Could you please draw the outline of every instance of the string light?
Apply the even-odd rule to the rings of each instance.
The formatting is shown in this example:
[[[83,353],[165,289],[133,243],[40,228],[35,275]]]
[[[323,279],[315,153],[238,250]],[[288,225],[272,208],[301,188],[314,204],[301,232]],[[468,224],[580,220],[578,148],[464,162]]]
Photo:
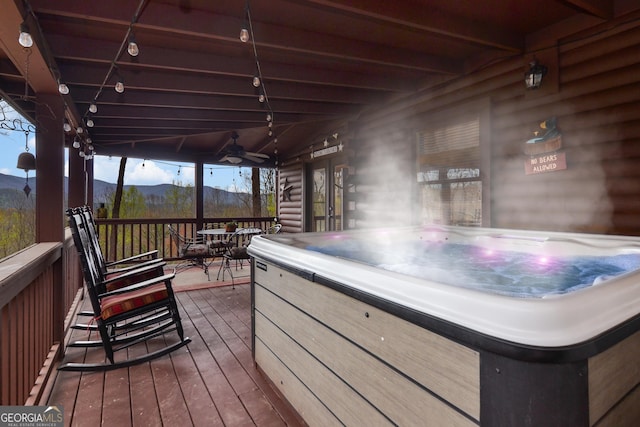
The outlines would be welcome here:
[[[97,113],[98,109],[96,104],[95,101],[92,101],[88,109],[90,111],[88,112],[95,113],[93,114]]]
[[[115,91],[118,93],[123,93],[125,90],[125,88],[123,80],[119,75],[118,78],[118,79],[114,87]]]
[[[133,57],[135,57],[139,55],[139,48],[137,43],[136,42],[135,37],[133,33],[131,33],[129,39],[127,50],[128,54]]]
[[[28,48],[32,47],[33,43],[33,39],[29,31],[29,29],[25,21],[20,26],[20,31],[18,40],[20,45],[26,48]]]
[[[59,80],[58,83],[58,87],[59,93],[65,95],[69,94],[69,88],[63,81]]]
[[[259,88],[258,97],[259,103],[266,106],[270,112],[267,117],[268,125],[268,136],[271,137],[274,133],[270,130],[273,126],[273,110],[271,107],[265,86],[264,78],[262,74],[255,41],[252,22],[250,6],[249,0],[247,0],[245,4],[245,23],[241,29],[240,36],[241,41],[247,43],[250,39],[251,41],[256,67],[256,72],[252,80],[252,83],[255,88]]]

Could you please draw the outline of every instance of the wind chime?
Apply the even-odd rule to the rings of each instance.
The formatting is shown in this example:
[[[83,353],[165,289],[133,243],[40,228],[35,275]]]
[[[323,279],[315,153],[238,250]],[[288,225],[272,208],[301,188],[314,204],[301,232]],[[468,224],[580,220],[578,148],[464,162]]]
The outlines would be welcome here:
[[[28,182],[29,176],[29,170],[36,170],[36,159],[34,155],[29,152],[28,141],[29,136],[29,132],[25,130],[25,152],[21,153],[18,158],[17,164],[17,168],[25,170],[26,176],[26,182],[25,186],[23,190],[27,197],[29,197],[31,190]]]

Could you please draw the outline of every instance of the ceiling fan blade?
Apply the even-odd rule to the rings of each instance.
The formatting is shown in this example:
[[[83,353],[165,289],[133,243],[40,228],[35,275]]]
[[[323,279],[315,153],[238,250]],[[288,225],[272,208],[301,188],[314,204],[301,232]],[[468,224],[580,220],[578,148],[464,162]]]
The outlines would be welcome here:
[[[256,163],[262,163],[264,162],[264,158],[255,156],[250,153],[245,153],[244,157],[243,155],[242,157],[248,160],[252,161]]]
[[[249,156],[257,157],[265,159],[268,159],[270,156],[266,154],[262,153],[250,152],[245,152],[246,155],[251,155]]]

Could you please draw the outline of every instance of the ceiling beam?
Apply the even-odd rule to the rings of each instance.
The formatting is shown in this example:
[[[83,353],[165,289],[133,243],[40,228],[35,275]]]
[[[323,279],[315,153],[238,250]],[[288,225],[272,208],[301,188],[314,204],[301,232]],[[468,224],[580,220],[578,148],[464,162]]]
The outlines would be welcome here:
[[[231,77],[209,76],[187,73],[182,74],[173,72],[154,70],[144,70],[119,67],[119,74],[124,80],[125,88],[141,90],[155,90],[167,93],[171,92],[210,95],[219,95],[240,96],[256,99],[255,88],[245,79]],[[277,99],[300,100],[354,104],[366,104],[387,94],[368,90],[316,85],[307,85],[291,82],[287,83],[275,81],[269,84],[269,97],[272,103]],[[60,62],[59,68],[64,80],[71,89],[73,85],[95,87],[97,93],[109,67],[91,66],[84,66],[78,62]],[[113,90],[116,79],[111,77],[103,90]],[[126,97],[126,91],[121,97]]]
[[[126,93],[126,101],[127,105],[138,107],[157,107],[166,108],[238,111],[249,111],[266,113],[266,107],[257,101],[256,97],[247,97],[216,95],[202,95],[182,93],[158,93],[127,88]],[[278,107],[273,111],[282,113],[340,115],[353,113],[361,106],[327,102],[312,102],[293,100],[281,100],[271,106]],[[83,111],[87,109],[96,92],[95,88],[84,86],[73,86],[73,96],[79,108]],[[111,105],[116,106],[120,105],[120,95],[113,90],[102,91],[98,104],[99,112],[94,116],[99,117],[102,105]]]
[[[559,1],[580,12],[604,19],[612,19],[614,12],[614,1],[610,0],[559,0]]]
[[[514,52],[522,51],[524,47],[523,35],[497,28],[487,27],[476,20],[457,17],[421,3],[411,1],[363,0],[286,0],[292,3],[304,5],[313,5],[341,13],[345,13],[363,19],[376,19],[384,25],[393,25],[405,27],[409,29],[422,31],[484,46],[496,48]]]

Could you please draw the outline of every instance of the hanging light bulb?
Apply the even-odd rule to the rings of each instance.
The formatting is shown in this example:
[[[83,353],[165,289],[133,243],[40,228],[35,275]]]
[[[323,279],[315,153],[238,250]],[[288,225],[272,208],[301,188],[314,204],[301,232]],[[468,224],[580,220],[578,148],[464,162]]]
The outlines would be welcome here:
[[[115,85],[115,91],[118,93],[123,93],[125,90],[124,82],[123,81],[120,77]]]
[[[79,151],[79,156],[83,158],[86,156],[85,152],[83,151]]]
[[[64,132],[68,132],[67,133],[71,131],[71,126],[68,120],[68,119],[65,118],[63,124],[63,128]]]
[[[253,79],[252,83],[255,88],[259,87],[261,83],[260,78],[257,74],[253,77]]]
[[[91,113],[97,113],[98,109],[96,104],[94,100],[90,105],[88,109]]]
[[[76,133],[78,134],[82,134],[84,131],[85,130],[81,127],[77,127],[79,128],[76,128]]]
[[[273,115],[269,114],[266,116],[266,120],[269,122],[273,121],[272,120],[272,116]]]
[[[129,41],[127,50],[130,56],[134,57],[138,56],[139,52],[139,48],[135,40],[133,33],[129,36]]]
[[[20,26],[20,31],[18,40],[20,45],[26,48],[32,47],[33,43],[33,39],[29,31],[29,29],[25,21]]]
[[[249,40],[249,32],[245,25],[241,30],[240,33],[240,40],[244,43],[248,42]]]
[[[63,81],[59,80],[58,83],[58,87],[59,93],[64,95],[69,94],[69,89],[68,87]]]
[[[80,142],[78,138],[77,137],[75,138],[74,139],[72,147],[76,149],[80,148]]]
[[[86,122],[86,126],[91,128],[94,127],[94,122],[91,118],[87,118]]]
[[[259,97],[258,95],[258,99],[260,103],[264,103],[265,101],[265,96],[263,92],[260,92]]]

